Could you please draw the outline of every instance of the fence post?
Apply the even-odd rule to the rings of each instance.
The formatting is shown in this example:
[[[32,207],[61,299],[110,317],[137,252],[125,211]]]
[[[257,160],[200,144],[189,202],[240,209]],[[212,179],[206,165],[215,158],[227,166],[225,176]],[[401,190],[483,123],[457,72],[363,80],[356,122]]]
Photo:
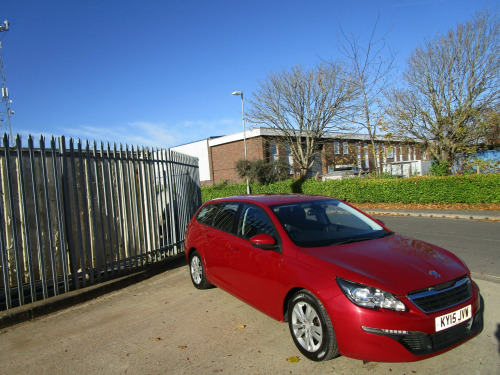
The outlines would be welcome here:
[[[28,140],[28,144],[29,154],[31,173],[32,187],[34,206],[37,245],[39,270],[41,278],[42,284],[42,291],[43,299],[48,298],[48,292],[46,275],[44,254],[43,251],[43,244],[41,222],[39,207],[39,203],[37,189],[37,184],[35,166],[35,162],[33,142],[31,135],[29,135]],[[41,160],[45,156],[41,155]],[[36,290],[35,295],[36,297]]]
[[[58,283],[57,272],[56,259],[55,255],[56,251],[52,230],[52,223],[50,203],[50,199],[48,189],[48,177],[46,159],[45,139],[41,135],[39,142],[40,147],[41,161],[42,183],[44,194],[43,196],[44,200],[44,205],[45,213],[47,224],[47,235],[49,243],[50,265],[52,276],[52,280],[54,296],[58,294]],[[54,185],[56,182],[54,180]]]
[[[23,267],[20,252],[17,228],[17,216],[15,212],[14,191],[13,192],[10,153],[9,140],[7,134],[4,134],[3,142],[4,144],[6,164],[8,202],[9,200],[10,212],[11,227],[13,242],[13,248],[15,261],[17,289],[19,304],[24,306],[23,276]]]
[[[1,261],[5,299],[6,308],[9,309],[12,307],[11,288],[10,284],[9,267],[9,258],[7,254],[6,233],[5,223],[6,215],[4,211],[4,204],[0,204],[0,249]],[[4,148],[5,154],[9,152],[8,148]],[[4,146],[5,144],[5,135],[4,137]],[[8,185],[8,180],[6,182]]]
[[[68,165],[66,151],[65,137],[61,135],[59,143],[61,158],[62,171],[61,175],[63,186],[63,203],[64,215],[66,222],[66,237],[68,238],[67,245],[67,249],[69,257],[70,274],[72,275],[73,288],[78,289],[80,288],[78,276],[78,272],[77,263],[75,257],[75,244],[72,227],[71,216],[72,211],[70,202]],[[70,137],[70,164],[74,164],[73,155],[73,141]],[[72,186],[76,186],[74,175],[74,168],[72,168],[73,178],[74,182]],[[79,216],[79,208],[75,209]],[[77,223],[79,223],[79,219],[77,216]],[[79,241],[80,245],[81,241]]]

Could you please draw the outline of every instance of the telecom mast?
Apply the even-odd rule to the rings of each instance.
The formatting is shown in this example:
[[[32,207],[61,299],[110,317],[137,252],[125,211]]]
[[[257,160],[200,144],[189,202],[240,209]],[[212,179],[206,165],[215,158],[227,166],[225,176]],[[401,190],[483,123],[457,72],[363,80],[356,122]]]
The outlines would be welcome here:
[[[0,71],[2,83],[1,92],[1,100],[5,102],[6,111],[7,117],[8,122],[6,127],[8,127],[9,134],[11,139],[13,138],[11,123],[10,115],[15,113],[10,108],[10,104],[13,102],[9,98],[8,88],[6,86],[6,81],[4,71],[4,66],[2,58],[2,44],[0,41]],[[0,32],[7,31],[9,30],[9,23],[6,19],[0,27]]]

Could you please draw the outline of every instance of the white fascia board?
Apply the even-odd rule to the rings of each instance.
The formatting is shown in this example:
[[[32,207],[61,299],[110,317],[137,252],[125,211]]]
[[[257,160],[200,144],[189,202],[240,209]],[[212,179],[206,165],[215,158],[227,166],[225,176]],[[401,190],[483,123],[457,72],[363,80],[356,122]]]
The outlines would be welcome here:
[[[355,140],[362,141],[366,141],[370,139],[368,135],[366,134],[347,133],[333,132],[325,132],[322,138],[334,139]]]
[[[332,132],[325,132],[322,138],[337,139],[351,140],[366,141],[370,141],[370,136],[367,134],[348,133]],[[390,138],[383,136],[376,136],[374,141],[383,142],[394,142],[403,143],[409,141],[416,143],[423,143],[417,139],[408,139],[400,137],[390,137]]]
[[[244,140],[244,135],[243,131],[241,132],[232,134],[212,139],[209,139],[209,145],[210,147],[234,142]],[[245,135],[246,139],[257,137],[262,135],[262,128],[254,128],[256,129],[246,130]]]
[[[241,141],[244,139],[244,131],[228,135],[190,143],[172,148],[174,150],[178,150],[189,155],[196,156],[202,159],[198,154],[195,155],[189,152],[179,150],[190,150],[194,147],[196,150],[202,144],[206,144],[208,141],[208,147],[211,147],[234,142]],[[367,142],[371,140],[368,134],[347,133],[335,132],[324,132],[322,139],[335,139],[354,140]],[[272,136],[277,137],[284,136],[284,132],[278,129],[260,127],[258,128],[250,129],[245,132],[245,137],[248,139],[261,136]],[[404,139],[396,137],[387,138],[383,136],[377,136],[375,141],[384,142],[404,142]],[[413,142],[420,143],[416,138]],[[206,152],[208,156],[208,148]]]

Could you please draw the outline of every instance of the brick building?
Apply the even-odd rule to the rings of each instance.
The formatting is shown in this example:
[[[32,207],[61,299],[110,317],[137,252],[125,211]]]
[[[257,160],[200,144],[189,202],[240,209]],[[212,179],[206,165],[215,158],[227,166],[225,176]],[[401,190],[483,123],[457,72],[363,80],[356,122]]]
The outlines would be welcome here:
[[[372,148],[368,135],[332,133],[326,133],[322,139],[319,152],[315,157],[313,166],[306,177],[323,176],[333,172],[345,170],[353,167],[368,172],[390,165],[422,160],[422,153],[417,143],[407,143],[396,140],[389,140],[382,138],[376,142],[376,146],[378,158],[376,167],[370,154]],[[244,159],[244,143],[243,132],[225,136],[215,137],[174,147],[171,149],[185,154],[198,157],[200,169],[200,180],[203,186],[216,184],[225,181],[232,183],[238,183],[242,182],[235,170],[235,163],[240,159]],[[247,154],[248,160],[264,159],[268,161],[282,158],[288,161],[291,166],[291,175],[297,176],[299,169],[294,167],[293,158],[290,153],[288,145],[283,136],[278,130],[267,128],[256,128],[246,132]]]

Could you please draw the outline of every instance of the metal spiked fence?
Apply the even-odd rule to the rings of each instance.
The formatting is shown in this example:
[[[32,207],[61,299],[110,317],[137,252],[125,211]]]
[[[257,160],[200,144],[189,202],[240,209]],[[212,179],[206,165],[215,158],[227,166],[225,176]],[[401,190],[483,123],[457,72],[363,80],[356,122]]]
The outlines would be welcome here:
[[[8,309],[101,282],[177,254],[183,251],[184,232],[189,220],[201,203],[198,163],[198,159],[166,149],[134,148],[86,141],[84,144],[79,140],[52,137],[46,146],[45,137],[40,137],[39,148],[35,148],[33,138],[28,136],[27,147],[23,147],[20,135],[16,137],[14,146],[9,144],[9,137],[5,133],[0,151],[0,268],[2,277],[0,281],[0,310]]]

